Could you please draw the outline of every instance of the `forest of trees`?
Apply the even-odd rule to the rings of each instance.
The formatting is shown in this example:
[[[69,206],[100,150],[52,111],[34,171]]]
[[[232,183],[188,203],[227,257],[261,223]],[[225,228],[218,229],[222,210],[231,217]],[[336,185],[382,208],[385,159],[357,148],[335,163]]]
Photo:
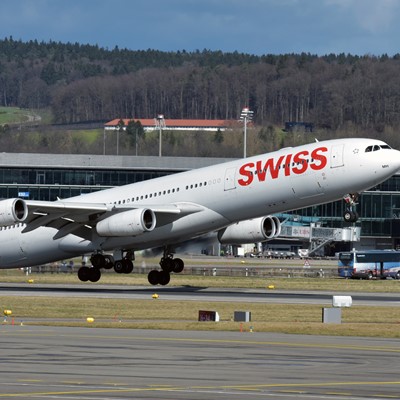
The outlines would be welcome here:
[[[0,106],[14,106],[33,109],[51,108],[54,123],[72,123],[88,121],[102,121],[117,118],[151,118],[160,113],[169,118],[237,119],[243,106],[248,105],[254,112],[255,124],[263,126],[283,126],[285,121],[308,121],[331,132],[351,130],[371,135],[392,136],[400,126],[400,56],[355,56],[342,54],[321,56],[306,54],[266,55],[262,56],[206,50],[193,52],[163,52],[154,50],[136,51],[116,48],[109,50],[97,46],[55,42],[17,41],[11,37],[0,40]]]

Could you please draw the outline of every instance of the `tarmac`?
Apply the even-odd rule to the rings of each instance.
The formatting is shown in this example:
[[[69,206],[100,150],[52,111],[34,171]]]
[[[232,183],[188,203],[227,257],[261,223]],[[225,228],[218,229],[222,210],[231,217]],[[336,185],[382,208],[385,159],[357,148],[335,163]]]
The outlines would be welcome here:
[[[198,332],[186,331],[144,330],[56,327],[26,326],[5,324],[0,326],[0,399],[89,399],[104,400],[127,399],[184,399],[189,400],[206,399],[229,400],[233,399],[252,400],[263,398],[280,399],[333,399],[337,400],[362,399],[400,399],[400,380],[398,371],[400,350],[400,339],[388,339],[348,337],[337,337],[249,332],[216,332],[211,330]]]

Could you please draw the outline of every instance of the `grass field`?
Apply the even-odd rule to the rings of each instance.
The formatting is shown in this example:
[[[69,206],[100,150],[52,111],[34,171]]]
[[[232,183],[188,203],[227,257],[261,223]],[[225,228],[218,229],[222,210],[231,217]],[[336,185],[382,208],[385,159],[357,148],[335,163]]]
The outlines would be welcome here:
[[[0,296],[0,303],[4,309],[11,310],[16,323],[65,326],[112,327],[138,329],[215,330],[230,331],[277,332],[295,334],[337,335],[400,338],[400,310],[396,307],[367,307],[361,306],[342,309],[342,324],[322,324],[321,305],[292,305],[257,303],[241,303],[162,300],[162,296],[158,299],[139,300],[88,298],[69,298],[25,297]],[[220,322],[197,322],[199,310],[216,310],[220,316]],[[234,311],[251,311],[251,323],[239,323],[233,321]],[[88,324],[87,317],[93,318],[95,322]],[[11,323],[10,316],[7,323]]]
[[[21,109],[17,107],[0,107],[0,125],[9,124],[25,123],[38,118],[38,115],[29,110],[25,109]]]

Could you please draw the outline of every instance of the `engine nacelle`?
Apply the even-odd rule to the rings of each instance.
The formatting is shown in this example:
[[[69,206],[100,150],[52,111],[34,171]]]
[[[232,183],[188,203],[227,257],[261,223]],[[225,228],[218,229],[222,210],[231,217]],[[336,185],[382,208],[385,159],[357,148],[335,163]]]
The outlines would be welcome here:
[[[273,239],[279,235],[281,231],[281,224],[278,218],[274,216],[268,216],[239,222],[225,228],[218,232],[218,239],[221,244],[241,244],[261,242]]]
[[[154,212],[150,209],[136,209],[119,213],[111,216],[97,223],[96,227],[97,233],[101,236],[136,236],[154,230],[156,223],[156,217]]]
[[[24,200],[16,198],[11,199],[3,200],[0,201],[0,226],[3,227],[12,225],[24,222],[28,215],[28,209],[26,204]]]

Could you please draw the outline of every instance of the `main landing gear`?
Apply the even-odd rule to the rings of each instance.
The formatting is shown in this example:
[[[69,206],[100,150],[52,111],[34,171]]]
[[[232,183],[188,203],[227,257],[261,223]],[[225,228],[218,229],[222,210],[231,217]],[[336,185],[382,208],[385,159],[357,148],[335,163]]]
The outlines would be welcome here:
[[[100,280],[101,276],[101,269],[109,269],[113,268],[116,273],[130,274],[133,270],[134,253],[129,251],[123,253],[122,250],[119,254],[120,259],[114,260],[114,256],[95,253],[89,258],[93,267],[83,266],[78,270],[78,278],[84,282],[96,282]],[[174,259],[168,248],[165,248],[163,256],[160,261],[161,270],[153,270],[148,273],[148,282],[153,285],[167,285],[170,281],[170,274],[183,272],[184,266],[184,262],[179,258],[175,258]]]
[[[149,272],[148,276],[148,280],[150,284],[155,285],[159,284],[162,285],[167,285],[170,281],[170,272],[178,273],[182,272],[184,268],[184,263],[182,259],[178,258],[174,259],[172,254],[170,254],[168,249],[164,249],[164,254],[160,261],[161,270],[153,270]]]
[[[86,282],[88,281],[95,282],[99,281],[101,277],[101,269],[109,269],[114,268],[116,273],[123,273],[127,274],[133,272],[133,263],[132,261],[133,257],[132,253],[128,252],[123,258],[118,260],[114,260],[113,256],[109,255],[104,255],[100,253],[96,253],[92,255],[90,260],[92,264],[92,267],[82,266],[78,271],[78,277],[81,281]]]
[[[357,212],[356,211],[356,207],[359,194],[357,193],[353,193],[355,194],[349,194],[343,197],[346,203],[346,206],[345,211],[343,215],[345,222],[353,223],[357,221],[359,216]]]

